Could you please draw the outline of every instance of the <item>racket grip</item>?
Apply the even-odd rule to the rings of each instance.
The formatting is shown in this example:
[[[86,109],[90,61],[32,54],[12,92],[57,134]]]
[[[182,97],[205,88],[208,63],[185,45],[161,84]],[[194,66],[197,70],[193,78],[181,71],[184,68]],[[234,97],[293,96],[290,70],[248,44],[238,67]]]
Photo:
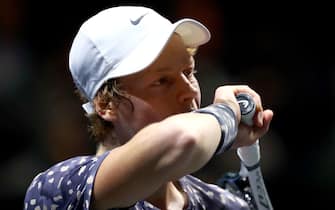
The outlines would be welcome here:
[[[255,113],[256,107],[255,103],[251,96],[245,93],[241,93],[236,96],[238,102],[240,106],[241,114],[241,121],[247,125],[252,126],[253,124],[253,118]],[[258,164],[260,160],[260,155],[259,140],[257,140],[253,145],[241,147],[237,149],[237,153],[239,157],[242,162],[247,168],[252,167],[258,165]]]
[[[261,170],[260,165],[260,154],[259,139],[253,145],[241,147],[237,149],[237,153],[241,161],[241,168],[239,173],[241,177],[247,177],[250,184],[251,191],[256,205],[256,210],[273,210],[273,208],[266,189]],[[251,96],[244,94],[237,95],[237,99],[239,103],[241,111],[241,121],[249,126],[253,126],[253,117],[255,113],[255,104]]]

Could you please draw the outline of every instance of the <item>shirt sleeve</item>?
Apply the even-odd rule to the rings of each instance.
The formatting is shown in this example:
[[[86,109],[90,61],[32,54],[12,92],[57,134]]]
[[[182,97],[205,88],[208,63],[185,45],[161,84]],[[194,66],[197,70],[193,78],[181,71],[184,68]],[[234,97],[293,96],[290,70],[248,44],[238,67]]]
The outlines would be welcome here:
[[[246,210],[250,209],[247,202],[231,193],[227,190],[223,189],[216,185],[206,183],[195,177],[190,175],[187,175],[181,179],[181,183],[185,191],[189,197],[189,203],[194,207],[191,209],[204,209],[219,210],[223,209],[240,210]]]
[[[79,209],[88,210],[90,206],[93,186],[97,170],[109,152],[107,152],[99,156],[80,156],[63,161],[51,167],[47,170],[37,175],[33,180],[26,192],[24,203],[24,209],[30,210],[55,209],[62,209],[66,210],[75,209]]]

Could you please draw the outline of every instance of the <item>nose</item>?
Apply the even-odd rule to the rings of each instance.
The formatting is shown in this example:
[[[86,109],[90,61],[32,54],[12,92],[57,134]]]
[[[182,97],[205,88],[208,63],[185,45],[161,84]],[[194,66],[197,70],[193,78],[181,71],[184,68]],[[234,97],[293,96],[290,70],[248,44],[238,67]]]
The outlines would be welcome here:
[[[194,77],[191,81],[186,75],[182,74],[181,75],[179,85],[178,97],[178,101],[181,103],[191,103],[199,94],[199,88],[197,80]]]

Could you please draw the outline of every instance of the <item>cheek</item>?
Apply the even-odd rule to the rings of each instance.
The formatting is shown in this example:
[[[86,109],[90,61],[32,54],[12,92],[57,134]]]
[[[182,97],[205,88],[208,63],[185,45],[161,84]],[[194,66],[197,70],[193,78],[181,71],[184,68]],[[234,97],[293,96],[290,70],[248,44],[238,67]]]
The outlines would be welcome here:
[[[117,123],[123,132],[130,132],[131,136],[137,132],[144,127],[153,122],[155,122],[159,120],[157,113],[153,110],[151,105],[140,99],[135,97],[131,96],[129,101],[125,101],[121,103],[118,107],[118,116]],[[132,102],[133,108],[131,105]]]
[[[159,116],[157,112],[154,110],[152,105],[148,103],[141,99],[135,97],[131,97],[131,100],[133,104],[133,109],[134,107],[132,114],[132,118],[128,119],[136,123],[136,128],[137,126],[139,130],[140,129],[149,124],[153,122],[157,122],[159,120]]]

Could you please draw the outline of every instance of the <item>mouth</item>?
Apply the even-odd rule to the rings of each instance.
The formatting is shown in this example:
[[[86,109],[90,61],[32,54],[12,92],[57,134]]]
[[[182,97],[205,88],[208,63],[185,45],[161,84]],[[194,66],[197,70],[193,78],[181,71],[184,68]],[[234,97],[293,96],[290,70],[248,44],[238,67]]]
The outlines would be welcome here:
[[[183,109],[186,111],[183,113],[190,112],[197,110],[199,107],[197,104],[197,103],[194,102],[196,101],[192,102],[193,103],[188,106],[190,107]]]
[[[193,100],[192,103],[187,106],[186,106],[178,111],[171,113],[172,115],[177,114],[192,112],[198,109],[199,109],[199,107],[195,100]]]
[[[197,110],[197,108],[192,106],[192,108],[191,106],[189,112],[191,112]]]
[[[191,106],[187,107],[185,107],[185,108],[180,110],[173,113],[172,114],[172,115],[176,114],[187,113],[192,112],[197,109],[197,107]]]

